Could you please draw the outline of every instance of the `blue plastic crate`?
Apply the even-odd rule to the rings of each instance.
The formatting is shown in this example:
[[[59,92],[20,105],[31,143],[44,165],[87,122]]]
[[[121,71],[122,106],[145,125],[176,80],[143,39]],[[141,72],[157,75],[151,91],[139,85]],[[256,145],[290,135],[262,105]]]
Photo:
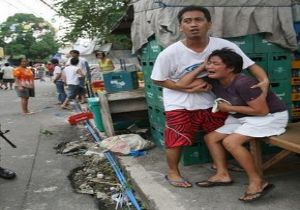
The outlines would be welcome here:
[[[294,28],[297,35],[300,34],[300,22],[295,22],[294,24]]]
[[[112,71],[114,72],[104,73],[103,75],[105,88],[107,92],[115,92],[126,91],[138,88],[138,81],[136,71]]]

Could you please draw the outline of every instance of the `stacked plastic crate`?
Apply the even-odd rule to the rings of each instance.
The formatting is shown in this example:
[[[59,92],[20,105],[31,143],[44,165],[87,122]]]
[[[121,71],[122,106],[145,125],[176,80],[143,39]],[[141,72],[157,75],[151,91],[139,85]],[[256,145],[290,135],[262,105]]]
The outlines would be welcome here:
[[[151,39],[148,43],[145,44],[143,48],[141,53],[142,69],[144,75],[144,79],[145,95],[148,107],[148,113],[152,138],[157,146],[164,149],[164,136],[165,120],[165,116],[162,95],[162,88],[154,84],[151,79],[151,75],[154,63],[156,58],[163,48],[159,45],[155,39]]]

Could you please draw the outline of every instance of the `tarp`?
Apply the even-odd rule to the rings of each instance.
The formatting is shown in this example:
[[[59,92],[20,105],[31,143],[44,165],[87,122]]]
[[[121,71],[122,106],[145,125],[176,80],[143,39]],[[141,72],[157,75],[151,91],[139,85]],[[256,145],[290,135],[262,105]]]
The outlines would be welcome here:
[[[211,12],[212,18],[213,26],[210,32],[211,36],[227,38],[228,37],[235,37],[259,33],[267,33],[266,39],[271,42],[276,43],[290,50],[297,50],[297,45],[296,34],[293,27],[293,18],[292,11],[295,6],[291,0],[250,0],[252,1],[244,0],[233,1],[231,0],[160,0],[141,0],[132,2],[134,9],[134,19],[131,26],[131,35],[133,46],[132,51],[135,52],[143,47],[143,45],[148,42],[148,38],[154,35],[160,44],[165,47],[173,43],[181,38],[181,34],[178,27],[177,14],[184,6],[193,5],[200,5],[205,7]]]

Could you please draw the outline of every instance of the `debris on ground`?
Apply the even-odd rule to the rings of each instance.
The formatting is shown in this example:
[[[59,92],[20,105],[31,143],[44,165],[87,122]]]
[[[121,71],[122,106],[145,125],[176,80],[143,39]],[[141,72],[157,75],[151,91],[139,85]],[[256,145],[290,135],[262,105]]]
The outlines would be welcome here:
[[[45,135],[53,135],[53,132],[50,131],[45,129],[46,130],[42,130],[41,133]]]
[[[116,177],[115,173],[108,161],[105,157],[104,152],[108,150],[103,148],[97,143],[93,142],[90,135],[86,134],[81,136],[80,140],[76,141],[67,142],[61,143],[55,147],[58,153],[66,155],[71,155],[83,161],[82,165],[76,168],[71,171],[68,177],[75,192],[80,193],[92,195],[96,198],[100,210],[125,209],[134,209],[130,208],[131,204],[128,199],[121,185]]]

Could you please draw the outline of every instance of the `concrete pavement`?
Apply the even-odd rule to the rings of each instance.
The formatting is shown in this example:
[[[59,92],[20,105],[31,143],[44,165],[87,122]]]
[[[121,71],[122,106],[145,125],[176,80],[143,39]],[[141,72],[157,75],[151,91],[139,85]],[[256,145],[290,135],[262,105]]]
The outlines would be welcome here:
[[[62,110],[56,104],[55,85],[48,80],[47,82],[36,81],[36,98],[30,98],[29,107],[36,114],[25,116],[20,115],[20,102],[14,90],[0,90],[0,121],[3,130],[9,129],[10,131],[6,136],[17,145],[17,149],[12,148],[1,139],[0,141],[1,149],[1,166],[14,170],[17,174],[16,180],[8,180],[0,179],[0,210],[94,210],[98,209],[94,199],[87,195],[74,193],[67,177],[70,170],[80,165],[80,161],[73,157],[69,157],[57,154],[53,147],[62,142],[79,139],[81,134],[79,128],[68,125],[66,120],[71,112]],[[54,135],[47,135],[43,134],[46,130],[52,132]]]
[[[2,156],[1,165],[16,171],[18,175],[17,179],[9,181],[0,179],[0,210],[91,210],[98,209],[92,197],[74,193],[67,178],[69,171],[79,165],[80,161],[74,158],[55,153],[54,146],[61,142],[79,139],[81,134],[79,129],[68,125],[66,120],[71,112],[62,110],[57,106],[54,85],[49,82],[43,83],[37,81],[37,96],[30,100],[30,106],[33,111],[37,111],[35,115],[25,116],[20,115],[20,105],[14,91],[0,91],[0,121],[3,128],[12,130],[7,135],[19,148],[13,149],[1,140]],[[149,151],[146,155],[137,158],[124,156],[119,158],[123,168],[133,185],[135,190],[143,202],[147,209],[168,210],[269,210],[300,210],[300,175],[300,158],[296,155],[275,167],[265,177],[277,187],[258,202],[246,204],[239,201],[238,197],[244,193],[247,181],[245,174],[240,172],[232,172],[235,183],[231,186],[208,188],[201,188],[194,186],[188,189],[176,188],[168,184],[164,177],[166,173],[166,164],[164,152],[156,148]],[[210,164],[181,167],[184,177],[193,183],[205,179],[214,172],[210,169]],[[43,134],[46,129],[54,134],[48,135]]]

